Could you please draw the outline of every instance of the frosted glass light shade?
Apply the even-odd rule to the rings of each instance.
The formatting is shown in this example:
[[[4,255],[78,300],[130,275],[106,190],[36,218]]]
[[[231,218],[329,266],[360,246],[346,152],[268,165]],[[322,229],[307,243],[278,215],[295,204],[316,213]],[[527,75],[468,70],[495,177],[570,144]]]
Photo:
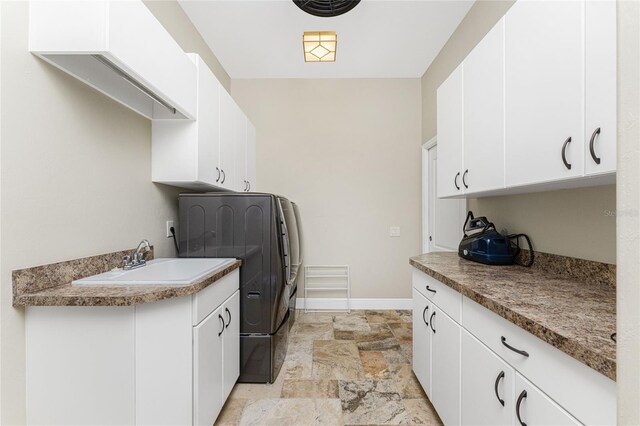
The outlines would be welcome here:
[[[334,62],[336,57],[337,40],[337,36],[336,32],[327,32],[304,32],[303,37],[303,46],[305,62]]]

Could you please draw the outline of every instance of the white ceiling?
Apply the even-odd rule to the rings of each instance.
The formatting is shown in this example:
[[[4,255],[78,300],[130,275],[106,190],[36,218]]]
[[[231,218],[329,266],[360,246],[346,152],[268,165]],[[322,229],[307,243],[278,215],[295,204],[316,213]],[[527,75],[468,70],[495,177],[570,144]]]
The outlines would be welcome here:
[[[410,78],[421,77],[472,5],[473,0],[364,0],[348,13],[334,18],[319,18],[303,12],[290,0],[179,0],[180,4],[232,79],[255,78]],[[303,59],[302,37],[303,31],[336,31],[338,36],[337,59],[335,63],[305,63]]]

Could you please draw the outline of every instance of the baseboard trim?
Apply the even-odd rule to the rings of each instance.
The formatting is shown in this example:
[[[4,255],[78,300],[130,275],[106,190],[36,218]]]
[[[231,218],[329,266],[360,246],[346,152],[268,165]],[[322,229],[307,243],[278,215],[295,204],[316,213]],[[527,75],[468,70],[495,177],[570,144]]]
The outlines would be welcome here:
[[[377,309],[381,310],[402,309],[404,310],[412,308],[412,299],[384,299],[378,298],[374,299],[356,298],[350,299],[351,309],[359,310],[364,309]],[[316,310],[343,310],[347,309],[347,303],[345,298],[310,298],[307,300],[308,306],[306,308]],[[296,309],[304,309],[305,298],[296,298]]]

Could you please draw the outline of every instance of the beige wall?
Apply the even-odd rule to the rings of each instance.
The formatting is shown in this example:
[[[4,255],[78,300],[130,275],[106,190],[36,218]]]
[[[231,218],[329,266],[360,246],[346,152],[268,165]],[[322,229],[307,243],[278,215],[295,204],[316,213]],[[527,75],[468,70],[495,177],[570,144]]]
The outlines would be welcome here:
[[[185,52],[199,54],[223,86],[229,93],[231,86],[231,79],[218,60],[209,48],[200,34],[193,25],[185,13],[176,0],[144,0],[145,5],[150,9],[155,16],[172,36]]]
[[[640,303],[640,152],[640,40],[640,2],[623,1],[618,3],[618,211],[618,228],[617,321],[618,354],[617,360],[618,396],[618,423],[626,425],[640,425],[640,311],[637,307]]]
[[[352,297],[357,298],[407,298],[411,297],[408,257],[421,252],[421,209],[420,93],[420,79],[327,79],[323,80],[232,80],[232,94],[257,128],[257,181],[259,190],[283,194],[300,205],[306,245],[305,264],[349,264],[352,269]],[[389,226],[401,226],[401,238],[389,238]]]
[[[594,188],[558,191],[521,195],[469,200],[469,208],[477,215],[486,216],[495,223],[499,229],[506,228],[512,232],[526,233],[531,237],[535,250],[562,255],[610,263],[616,263],[616,230],[615,226],[616,194],[615,184]],[[437,134],[436,123],[436,89],[460,63],[484,36],[504,15],[514,2],[482,0],[475,3],[439,54],[422,77],[422,142],[427,141]]]
[[[156,248],[158,256],[174,256],[173,242],[165,237],[165,219],[177,219],[177,189],[151,183],[151,122],[32,55],[28,51],[28,4],[24,2],[0,2],[2,63],[0,68],[2,93],[0,105],[2,127],[0,133],[2,142],[0,164],[1,223],[0,330],[0,425],[24,424],[25,418],[25,377],[24,310],[11,307],[11,270],[124,249],[133,247],[143,238],[148,238]],[[182,44],[199,49],[199,40],[188,41],[196,29],[190,30],[181,15],[176,15],[177,23],[172,22],[170,14],[160,18],[170,31],[180,31],[176,37]],[[178,9],[165,4],[151,7],[156,11]]]

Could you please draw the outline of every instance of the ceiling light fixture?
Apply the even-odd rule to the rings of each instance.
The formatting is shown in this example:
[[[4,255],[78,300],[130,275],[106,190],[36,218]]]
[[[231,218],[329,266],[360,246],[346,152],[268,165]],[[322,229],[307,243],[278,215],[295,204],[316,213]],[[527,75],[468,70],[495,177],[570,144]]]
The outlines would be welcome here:
[[[293,0],[294,3],[302,10],[314,16],[321,17],[333,17],[341,15],[348,12],[356,6],[361,0]]]
[[[305,62],[335,62],[336,57],[337,37],[336,32],[324,31],[322,32],[304,32],[303,37],[303,46]]]

